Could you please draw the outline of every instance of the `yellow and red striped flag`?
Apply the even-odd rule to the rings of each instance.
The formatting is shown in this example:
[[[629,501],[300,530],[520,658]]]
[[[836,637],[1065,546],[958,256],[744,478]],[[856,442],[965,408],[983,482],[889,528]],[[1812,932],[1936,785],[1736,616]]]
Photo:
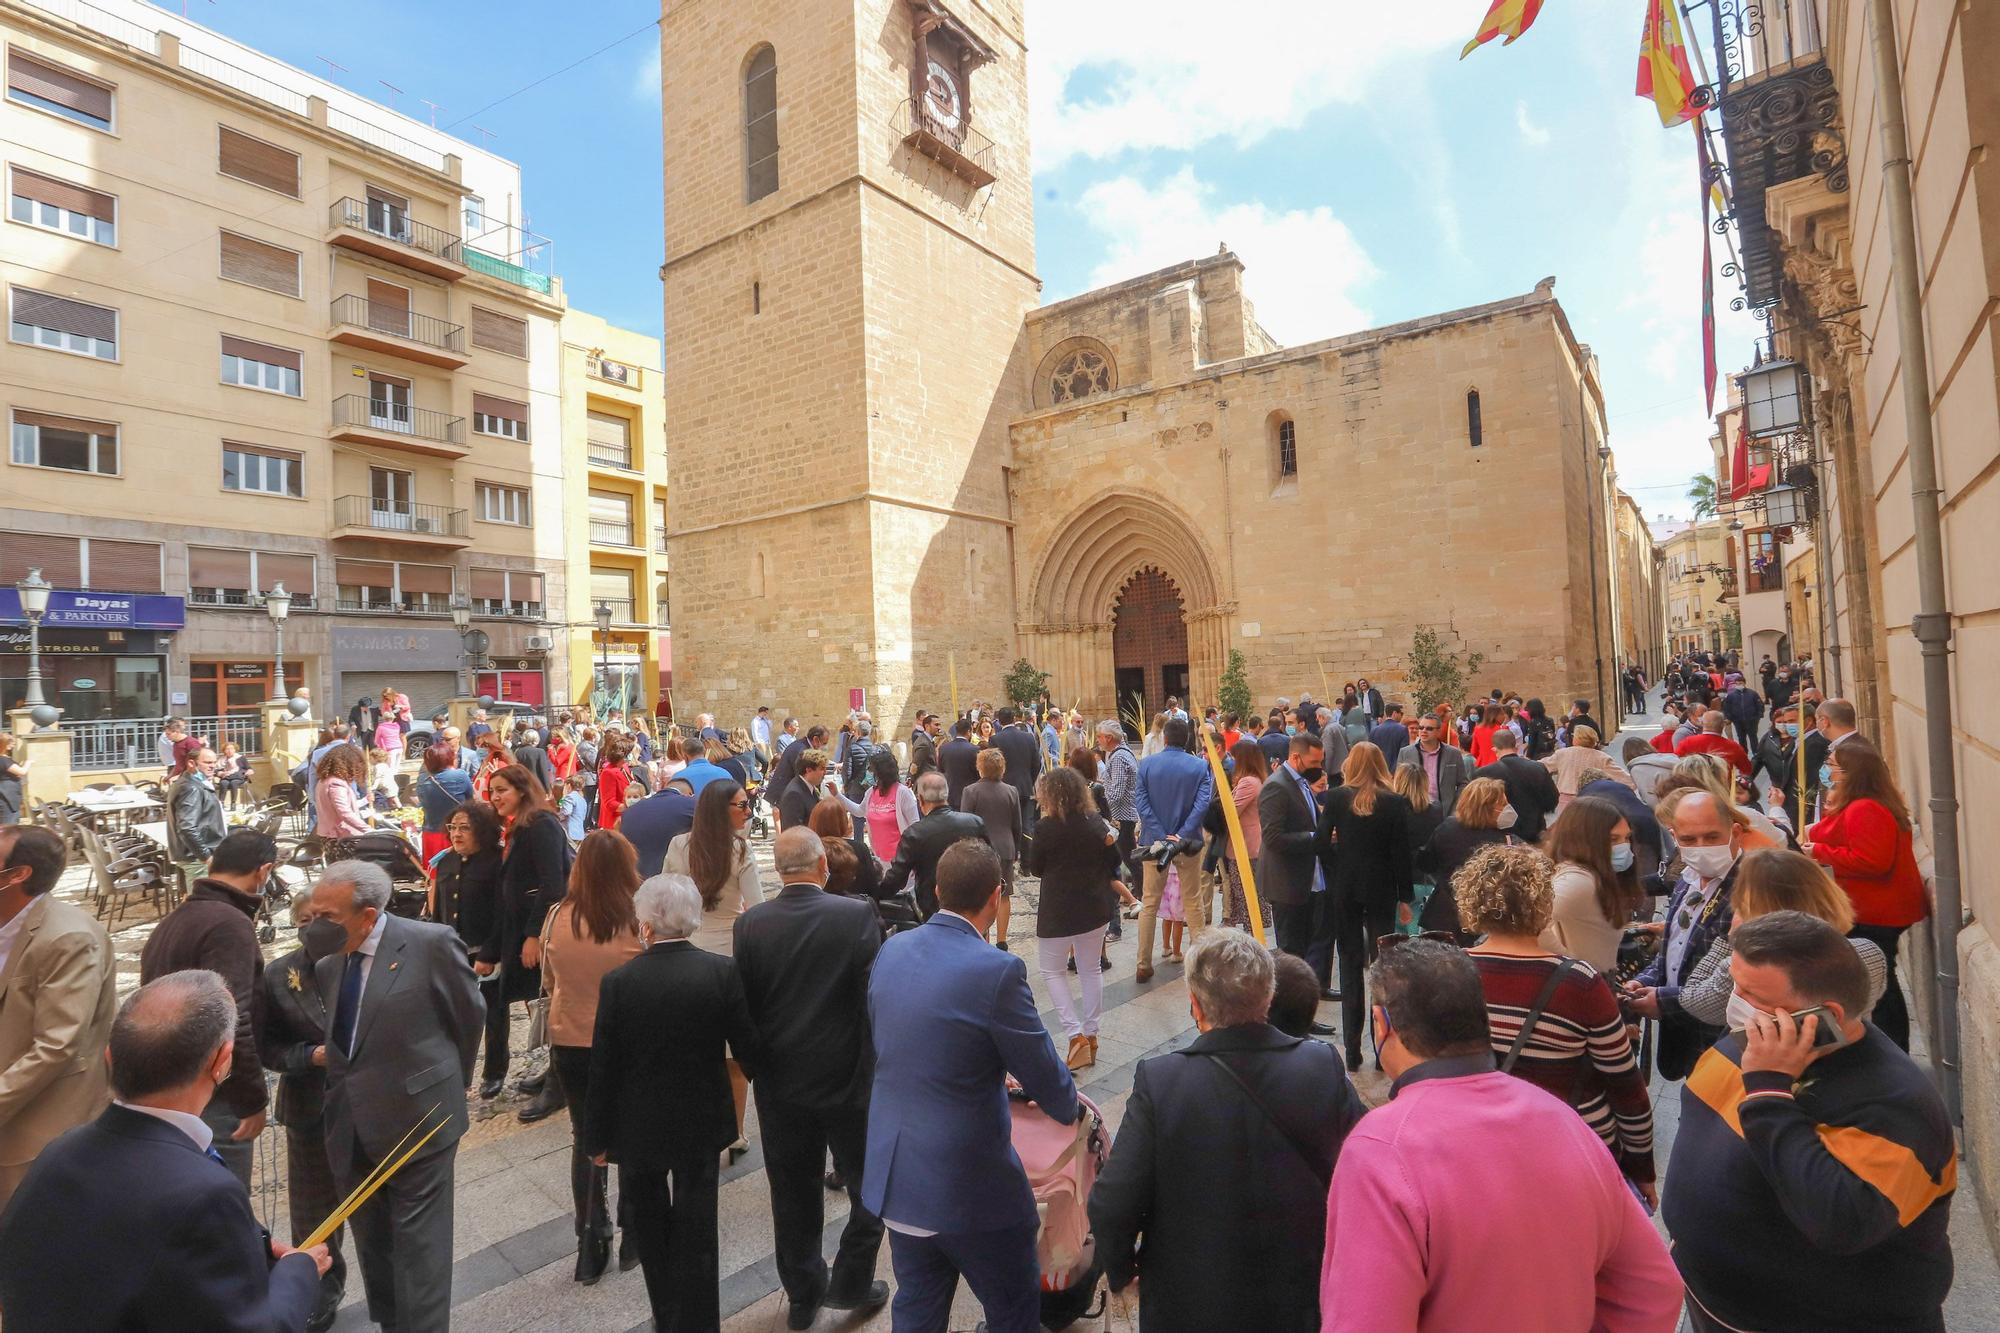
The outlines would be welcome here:
[[[1649,0],[1638,63],[1636,95],[1654,101],[1664,128],[1691,119],[1698,111],[1690,102],[1697,84],[1691,69],[1677,10],[1672,0]]]
[[[1543,0],[1493,0],[1474,38],[1466,44],[1461,53],[1462,60],[1479,46],[1497,37],[1505,36],[1504,46],[1510,44],[1524,33],[1534,22],[1542,6]]]

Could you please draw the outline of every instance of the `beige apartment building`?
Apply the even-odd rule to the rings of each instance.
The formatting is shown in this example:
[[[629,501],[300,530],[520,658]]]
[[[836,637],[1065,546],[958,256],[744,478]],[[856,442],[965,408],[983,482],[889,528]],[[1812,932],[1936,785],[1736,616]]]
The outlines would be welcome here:
[[[1658,536],[1667,643],[1671,654],[1699,651],[1716,652],[1732,646],[1733,631],[1728,536],[1723,519],[1709,517],[1692,523],[1672,521],[1661,524]]]
[[[660,341],[613,325],[596,316],[571,309],[562,321],[565,525],[569,579],[565,643],[574,702],[594,704],[600,714],[609,709],[653,711],[672,682],[666,537],[667,471]]]
[[[10,320],[0,371],[11,444],[0,492],[0,676],[9,705],[19,698],[26,669],[14,583],[35,567],[58,589],[44,628],[46,691],[71,720],[188,714],[233,719],[216,729],[253,731],[258,703],[275,695],[279,635],[263,599],[281,584],[292,600],[283,629],[284,689],[311,686],[317,714],[343,716],[357,698],[392,683],[423,713],[458,693],[469,660],[451,611],[462,600],[492,659],[562,695],[569,669],[549,625],[566,604],[561,527],[560,287],[512,242],[519,170],[144,4],[72,7],[91,27],[18,0],[0,0],[6,86],[0,121],[7,199],[0,269]],[[512,189],[468,183],[468,154],[477,172]]]

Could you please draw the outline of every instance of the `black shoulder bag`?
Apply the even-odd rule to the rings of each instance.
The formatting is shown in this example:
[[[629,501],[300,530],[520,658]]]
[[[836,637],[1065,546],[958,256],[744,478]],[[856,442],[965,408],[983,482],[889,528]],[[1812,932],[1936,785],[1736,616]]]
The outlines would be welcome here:
[[[1575,960],[1563,956],[1551,972],[1538,996],[1524,1017],[1520,1028],[1511,1046],[1499,1065],[1499,1072],[1510,1074],[1539,1020],[1563,979],[1573,966]]]
[[[1205,1056],[1229,1076],[1263,1114],[1300,1159],[1307,1165],[1324,1190],[1330,1189],[1331,1175],[1277,1116],[1265,1101],[1239,1073],[1216,1052],[1203,1052]],[[1317,1042],[1308,1042],[1309,1045],[1320,1046],[1331,1054],[1331,1048]]]

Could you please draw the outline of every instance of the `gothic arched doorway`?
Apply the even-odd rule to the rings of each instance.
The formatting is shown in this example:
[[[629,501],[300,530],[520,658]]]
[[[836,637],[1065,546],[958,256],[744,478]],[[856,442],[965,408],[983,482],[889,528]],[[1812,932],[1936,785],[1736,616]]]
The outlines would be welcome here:
[[[1121,588],[1114,603],[1112,639],[1116,694],[1121,713],[1129,707],[1135,695],[1143,702],[1142,713],[1146,720],[1162,709],[1169,694],[1187,702],[1189,686],[1189,642],[1183,597],[1171,578],[1150,565],[1134,573]]]

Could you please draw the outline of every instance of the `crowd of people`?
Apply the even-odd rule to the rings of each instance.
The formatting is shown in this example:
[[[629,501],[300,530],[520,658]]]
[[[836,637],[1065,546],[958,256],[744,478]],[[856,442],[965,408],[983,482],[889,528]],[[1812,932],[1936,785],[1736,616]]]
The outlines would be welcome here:
[[[1941,1102],[1908,1050],[1897,941],[1926,912],[1905,803],[1847,701],[1820,697],[1808,663],[1771,664],[1755,691],[1721,654],[1671,663],[1658,738],[1602,728],[1584,698],[1559,711],[1508,693],[1415,711],[1359,679],[1331,703],[1283,700],[1251,717],[1166,703],[1143,737],[1066,711],[977,705],[952,718],[920,711],[905,743],[887,743],[859,712],[831,728],[763,710],[728,734],[708,716],[658,742],[644,718],[435,726],[414,785],[427,883],[419,919],[393,913],[390,877],[370,860],[334,860],[291,905],[298,947],[267,964],[253,922],[280,852],[268,833],[226,829],[204,848],[205,874],[151,935],[123,1005],[103,928],[51,894],[66,851],[41,828],[0,829],[0,1313],[10,1327],[328,1328],[358,1265],[370,1319],[400,1331],[450,1326],[454,1165],[470,1102],[504,1091],[519,1013],[549,1057],[521,1120],[569,1109],[576,1282],[639,1266],[658,1328],[718,1328],[720,1169],[749,1149],[752,1098],[789,1327],[891,1301],[877,1261],[889,1245],[895,1329],[941,1333],[962,1280],[995,1333],[1028,1333],[1082,1282],[1131,1294],[1142,1330],[1466,1328],[1741,1329],[1942,1330],[1956,1144]],[[1115,1137],[1078,1081],[1097,1063],[1109,937],[1136,929],[1135,982],[1179,964],[1198,1036],[1138,1065]],[[253,1148],[270,1117],[283,1127],[295,1243],[417,1132],[435,1131],[326,1244],[300,1251],[260,1237],[247,1202]],[[334,839],[371,826],[367,756],[399,721],[388,693],[379,712],[330,726],[307,766],[318,833]],[[159,1228],[191,1259],[86,1279],[77,1238]],[[1013,1148],[1024,1123],[1078,1127],[1052,1195]],[[1657,1164],[1647,1065],[1684,1088],[1671,1161]],[[1366,1110],[1349,1076],[1369,1060],[1391,1080],[1388,1102]],[[849,1198],[832,1262],[822,1249],[827,1190]],[[214,784],[206,747],[189,751],[173,788]],[[1645,711],[1651,683],[1635,668],[1621,677],[1626,714]],[[770,822],[777,889],[767,890],[751,835]],[[1087,1271],[1061,1258],[1069,1226],[1095,1237]],[[1058,1014],[1053,1036],[1037,1013],[1031,965]]]

